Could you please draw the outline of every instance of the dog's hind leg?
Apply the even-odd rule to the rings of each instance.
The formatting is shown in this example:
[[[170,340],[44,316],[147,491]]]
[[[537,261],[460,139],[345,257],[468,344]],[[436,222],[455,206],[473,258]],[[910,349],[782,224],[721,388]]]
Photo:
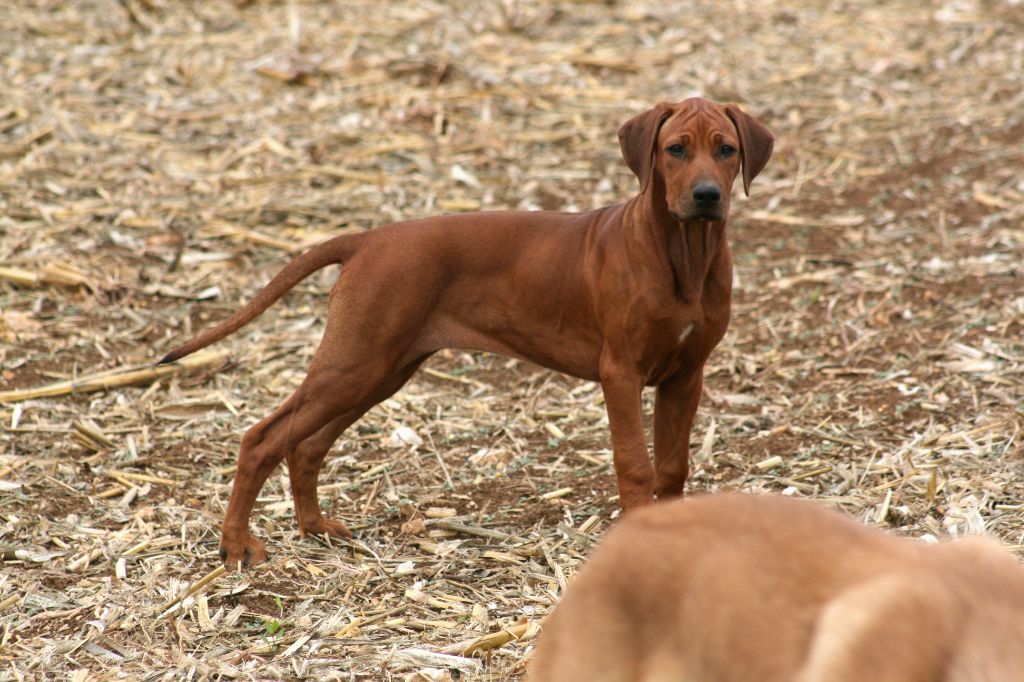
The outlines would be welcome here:
[[[353,535],[342,522],[324,517],[320,508],[317,490],[318,476],[324,460],[332,445],[348,427],[360,418],[364,412],[358,409],[338,416],[313,435],[304,440],[286,457],[296,518],[301,535],[324,535],[349,538]]]
[[[303,508],[303,518],[308,519],[310,509],[317,505],[309,489],[315,490],[316,478],[306,471],[315,465],[317,470],[333,439],[327,439],[371,407],[402,385],[415,368],[407,362],[403,368],[396,370],[399,364],[379,356],[370,358],[367,354],[351,353],[344,359],[337,357],[325,343],[318,350],[301,385],[277,410],[251,428],[242,438],[236,475],[222,530],[220,554],[228,567],[259,563],[267,557],[263,544],[249,533],[249,518],[258,494],[270,472],[290,453],[295,452],[306,439],[312,439],[306,449],[298,477]]]
[[[337,417],[311,436],[302,441],[293,451],[287,454],[287,462],[297,520],[301,535],[324,535],[349,538],[353,535],[342,522],[323,516],[318,499],[317,486],[319,475],[325,458],[334,443],[348,427],[354,423],[373,406],[385,400],[401,388],[416,371],[425,357],[411,363],[394,374],[380,386],[379,390],[359,407]]]
[[[228,566],[257,563],[266,557],[265,547],[248,532],[249,518],[258,494],[270,472],[287,456],[298,518],[302,531],[349,535],[343,524],[323,520],[315,492],[319,469],[333,441],[364,412],[399,389],[427,356],[439,347],[436,340],[425,339],[433,299],[403,294],[407,290],[396,286],[367,287],[359,285],[367,280],[365,260],[354,259],[345,266],[329,298],[326,329],[302,382],[294,394],[272,414],[252,427],[242,439],[236,475],[222,530],[221,554]],[[378,279],[405,281],[418,273],[382,271],[382,262],[371,258]],[[416,285],[428,292],[437,288],[436,273],[428,272],[414,278]]]

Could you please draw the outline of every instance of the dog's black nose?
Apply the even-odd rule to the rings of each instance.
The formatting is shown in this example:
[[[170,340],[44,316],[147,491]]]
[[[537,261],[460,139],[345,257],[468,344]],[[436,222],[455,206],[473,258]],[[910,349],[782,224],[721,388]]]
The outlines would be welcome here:
[[[717,205],[721,198],[721,192],[719,187],[713,183],[700,183],[693,189],[693,201],[700,207],[705,208],[709,208]]]

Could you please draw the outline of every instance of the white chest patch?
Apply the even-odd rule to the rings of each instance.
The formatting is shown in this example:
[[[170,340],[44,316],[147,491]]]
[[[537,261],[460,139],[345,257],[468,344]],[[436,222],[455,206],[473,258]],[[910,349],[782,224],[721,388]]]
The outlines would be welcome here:
[[[691,334],[694,328],[694,324],[690,323],[685,327],[681,331],[678,338],[678,342],[681,346],[690,334]]]

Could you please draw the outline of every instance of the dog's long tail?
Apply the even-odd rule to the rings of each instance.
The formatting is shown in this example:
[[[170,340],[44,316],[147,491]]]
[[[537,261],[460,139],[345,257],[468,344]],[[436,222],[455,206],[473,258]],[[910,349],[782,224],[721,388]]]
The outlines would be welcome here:
[[[223,338],[236,331],[257,317],[301,281],[316,271],[333,264],[340,263],[350,257],[357,249],[365,234],[350,234],[336,237],[315,246],[292,260],[250,301],[228,318],[195,338],[167,354],[158,364],[174,362]]]

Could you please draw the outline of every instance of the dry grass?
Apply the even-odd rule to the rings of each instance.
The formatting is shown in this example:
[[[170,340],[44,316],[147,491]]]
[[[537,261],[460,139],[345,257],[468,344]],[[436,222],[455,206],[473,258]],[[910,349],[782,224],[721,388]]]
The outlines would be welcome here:
[[[86,394],[79,380],[121,368],[145,368],[184,337],[224,316],[257,290],[293,251],[342,230],[361,230],[396,219],[477,208],[585,209],[621,200],[636,184],[618,157],[615,130],[621,121],[652,102],[695,94],[742,102],[777,132],[777,154],[747,200],[736,201],[731,229],[738,277],[732,328],[712,359],[694,444],[693,492],[740,487],[813,497],[901,533],[946,535],[986,529],[1020,548],[1022,542],[1024,386],[1024,146],[1024,11],[1017,0],[628,3],[564,2],[428,2],[178,2],[171,0],[5,2],[0,14],[0,391],[78,380],[76,393],[0,404],[0,680],[42,677],[436,679],[462,671],[474,679],[518,679],[536,627],[585,553],[616,515],[607,431],[599,387],[494,356],[446,352],[341,440],[323,475],[322,495],[361,539],[354,547],[329,547],[296,537],[283,469],[264,488],[253,522],[275,556],[270,564],[242,575],[218,572],[217,539],[240,434],[294,389],[316,344],[332,272],[313,277],[257,322],[219,345],[202,366],[122,384]],[[484,659],[463,656],[473,639],[518,625],[515,636],[498,636]],[[404,427],[424,441],[414,448],[391,436]]]

